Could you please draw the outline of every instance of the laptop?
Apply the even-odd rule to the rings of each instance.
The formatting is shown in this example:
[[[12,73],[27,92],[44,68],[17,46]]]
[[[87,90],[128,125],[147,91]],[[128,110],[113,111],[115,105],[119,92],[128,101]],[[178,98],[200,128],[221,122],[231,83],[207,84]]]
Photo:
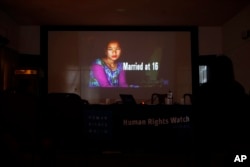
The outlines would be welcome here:
[[[134,105],[137,104],[135,99],[134,98],[132,94],[119,94],[122,101],[122,104],[130,104]]]

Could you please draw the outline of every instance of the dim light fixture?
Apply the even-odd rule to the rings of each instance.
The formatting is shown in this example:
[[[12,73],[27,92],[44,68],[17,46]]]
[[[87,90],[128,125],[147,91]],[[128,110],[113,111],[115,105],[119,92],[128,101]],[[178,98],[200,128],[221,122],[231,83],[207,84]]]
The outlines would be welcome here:
[[[15,70],[15,75],[36,75],[37,74],[37,70],[27,69],[23,70],[25,69],[17,69],[19,70]]]

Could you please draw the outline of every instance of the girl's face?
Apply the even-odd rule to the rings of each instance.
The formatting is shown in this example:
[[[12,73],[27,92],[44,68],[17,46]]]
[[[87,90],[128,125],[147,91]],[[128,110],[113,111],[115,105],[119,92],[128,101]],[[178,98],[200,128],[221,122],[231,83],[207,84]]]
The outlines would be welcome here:
[[[120,46],[118,42],[110,42],[107,46],[106,54],[107,58],[114,61],[118,59],[119,59],[119,58],[121,54],[121,50]]]

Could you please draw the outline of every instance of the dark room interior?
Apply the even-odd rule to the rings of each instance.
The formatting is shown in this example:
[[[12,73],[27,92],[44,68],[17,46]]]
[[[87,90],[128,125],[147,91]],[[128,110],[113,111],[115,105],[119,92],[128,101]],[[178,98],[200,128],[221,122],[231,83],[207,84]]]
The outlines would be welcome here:
[[[249,77],[250,31],[250,0],[210,0],[200,1],[196,0],[186,1],[182,0],[172,1],[167,0],[103,1],[94,0],[76,1],[58,1],[0,0],[0,126],[1,158],[0,166],[7,167],[13,166],[28,167],[78,167],[117,166],[126,167],[130,166],[161,167],[246,167],[250,165],[250,146],[248,113],[250,109],[250,81]]]

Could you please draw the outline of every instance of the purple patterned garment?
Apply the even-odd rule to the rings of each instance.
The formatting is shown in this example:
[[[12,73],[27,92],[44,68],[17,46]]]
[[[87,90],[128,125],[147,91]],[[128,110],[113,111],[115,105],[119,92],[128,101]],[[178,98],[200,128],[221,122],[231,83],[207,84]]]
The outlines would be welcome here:
[[[123,66],[121,62],[120,61],[117,65],[117,69],[115,70],[111,70],[105,63],[102,59],[96,59],[92,65],[91,67],[90,74],[89,87],[126,87],[128,86],[126,82],[125,73],[124,69],[123,71]]]

